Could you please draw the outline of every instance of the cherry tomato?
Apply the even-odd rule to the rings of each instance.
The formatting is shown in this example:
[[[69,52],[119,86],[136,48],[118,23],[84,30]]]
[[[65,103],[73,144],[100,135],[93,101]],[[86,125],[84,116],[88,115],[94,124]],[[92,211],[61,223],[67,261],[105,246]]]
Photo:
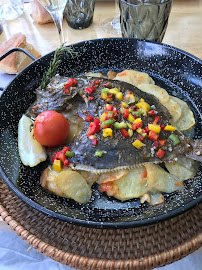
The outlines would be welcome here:
[[[61,114],[55,111],[51,110],[52,111],[45,111],[36,117],[34,124],[34,136],[37,141],[42,145],[47,146],[56,146],[64,142],[66,139],[69,133],[69,126],[68,122],[65,117]]]

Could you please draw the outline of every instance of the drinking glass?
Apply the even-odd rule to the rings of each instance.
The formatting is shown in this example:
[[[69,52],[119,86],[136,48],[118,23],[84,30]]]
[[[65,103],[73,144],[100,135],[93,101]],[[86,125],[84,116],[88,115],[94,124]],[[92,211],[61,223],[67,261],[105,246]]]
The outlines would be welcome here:
[[[64,17],[66,20],[69,26],[75,29],[84,29],[88,27],[92,24],[94,12],[95,0],[67,0],[67,3],[64,12]]]
[[[20,16],[23,12],[24,4],[24,0],[0,0],[0,21],[6,21],[15,19]]]
[[[113,18],[109,18],[105,20],[102,24],[102,29],[106,32],[113,34],[121,34],[120,23],[120,19],[119,4],[119,0],[115,0],[115,17]]]
[[[61,46],[63,44],[65,40],[64,41],[63,26],[63,12],[66,5],[67,0],[38,0],[38,2],[42,4],[50,14],[52,17],[57,28],[59,36]]]
[[[120,3],[120,16],[122,36],[129,38],[135,38],[148,40],[160,42],[162,41],[167,28],[168,23],[168,19],[170,14],[172,4],[172,0],[120,0],[119,5]]]

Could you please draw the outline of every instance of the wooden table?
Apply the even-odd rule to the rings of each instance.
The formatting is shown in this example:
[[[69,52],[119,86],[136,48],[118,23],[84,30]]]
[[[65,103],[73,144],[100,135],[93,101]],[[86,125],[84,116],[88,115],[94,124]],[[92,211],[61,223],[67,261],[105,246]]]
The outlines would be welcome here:
[[[202,17],[202,0],[174,0],[167,30],[163,42],[164,43],[174,46],[190,53],[201,59],[202,59],[202,25],[201,21]],[[36,47],[41,53],[43,55],[55,49],[59,46],[58,34],[55,25],[51,23],[43,25],[34,24],[30,15],[31,11],[31,3],[26,3],[25,6],[23,15],[14,21],[3,23],[4,30],[0,37],[0,44],[9,38],[13,34],[19,32],[25,33],[27,37],[27,41]],[[114,35],[104,32],[101,27],[102,22],[106,19],[114,16],[114,2],[108,2],[96,2],[93,23],[89,28],[82,30],[75,30],[70,28],[64,19],[64,33],[67,44],[71,44],[85,40],[109,37],[121,37],[121,35]],[[9,230],[8,225],[7,227],[0,217],[0,230]]]

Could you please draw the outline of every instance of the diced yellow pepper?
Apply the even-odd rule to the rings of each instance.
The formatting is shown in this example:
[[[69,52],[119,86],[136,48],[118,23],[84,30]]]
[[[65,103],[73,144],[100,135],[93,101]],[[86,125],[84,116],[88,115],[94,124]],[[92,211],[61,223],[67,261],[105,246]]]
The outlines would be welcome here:
[[[136,104],[137,107],[142,109],[144,115],[147,115],[147,113],[151,108],[149,104],[144,101],[145,100],[141,98],[139,103]]]
[[[106,112],[105,112],[100,116],[100,120],[101,122],[105,121],[106,116]]]
[[[125,110],[122,106],[120,109],[120,113],[123,114]]]
[[[103,137],[106,137],[111,136],[112,137],[113,136],[113,132],[111,128],[105,128],[107,129],[103,129]]]
[[[142,133],[142,130],[143,129],[139,128],[136,130],[138,133]]]
[[[55,158],[53,165],[54,170],[58,172],[60,172],[62,168],[61,161],[56,159]]]
[[[122,107],[124,108],[128,108],[128,104],[127,103],[122,101],[121,104],[122,102]]]
[[[160,125],[158,125],[148,124],[148,126],[149,130],[153,131],[157,133],[160,133],[161,129]]]
[[[132,129],[132,125],[129,123],[127,123],[127,127],[130,129]]]
[[[128,129],[128,133],[131,138],[133,135],[133,130],[132,129]]]
[[[128,117],[128,121],[132,123],[136,120],[135,119],[132,115],[131,112]]]
[[[119,91],[117,88],[113,88],[108,91],[108,92],[112,94],[116,95]]]
[[[102,93],[101,94],[101,98],[105,100],[108,96],[107,93],[108,92],[104,92]]]
[[[141,135],[145,138],[147,135],[147,133],[142,132]]]
[[[142,122],[142,119],[140,118],[138,118],[134,120],[134,123],[137,123]]]
[[[166,131],[175,131],[177,129],[175,127],[171,125],[167,125],[164,129]]]
[[[134,146],[138,149],[139,149],[144,145],[140,140],[136,140],[131,144]]]
[[[124,97],[123,96],[122,92],[119,92],[115,94],[115,97],[120,100]]]

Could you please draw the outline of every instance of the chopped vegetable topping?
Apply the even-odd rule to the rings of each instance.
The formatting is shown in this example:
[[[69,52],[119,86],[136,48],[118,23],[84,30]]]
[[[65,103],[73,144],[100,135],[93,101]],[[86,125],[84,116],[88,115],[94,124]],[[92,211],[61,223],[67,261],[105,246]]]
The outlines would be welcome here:
[[[113,130],[110,128],[106,128],[104,129],[103,130],[103,137],[108,137],[108,136],[112,137],[113,135]]]
[[[160,148],[156,154],[158,158],[162,159],[164,156],[166,152],[161,149]]]
[[[104,153],[104,151],[100,150],[96,150],[95,155],[95,156],[100,157],[102,157]]]
[[[88,115],[86,118],[87,123],[88,122],[91,122],[94,118],[92,116]]]
[[[60,172],[62,169],[61,161],[56,159],[55,158],[53,165],[54,170]]]
[[[71,151],[66,151],[65,156],[66,154],[66,156],[71,158],[75,156],[75,153]]]
[[[91,122],[88,129],[87,136],[97,133],[99,130],[100,132],[100,120],[97,118],[95,118],[93,122]]]
[[[140,140],[136,140],[131,144],[134,146],[138,149],[139,149],[144,145]]]
[[[132,129],[128,129],[128,133],[131,138],[133,135],[133,130]]]
[[[127,126],[125,122],[122,122],[118,123],[120,122],[115,122],[114,125],[115,128],[118,129],[126,128]]]
[[[174,134],[171,134],[169,137],[169,138],[173,143],[174,146],[180,143],[180,141],[178,137]]]
[[[133,114],[129,114],[128,119],[129,122],[133,123],[135,120],[135,118],[131,115]]]
[[[141,98],[139,103],[136,104],[137,107],[142,109],[143,113],[143,115],[145,115],[146,116],[151,107],[150,106],[149,104],[144,101],[145,100]]]
[[[149,124],[148,125],[149,130],[153,131],[157,133],[160,133],[161,129],[161,127],[159,125]]]
[[[156,115],[156,111],[154,110],[150,110],[149,112],[148,110],[148,115]]]
[[[165,139],[163,140],[159,140],[159,144],[162,146],[164,146],[167,140]]]
[[[164,129],[166,131],[175,131],[177,129],[175,127],[171,125],[167,125]]]
[[[124,137],[129,137],[129,134],[126,129],[122,128],[121,127],[121,132]]]
[[[125,109],[124,111],[123,118],[126,119],[129,117],[129,109]]]
[[[160,134],[155,133],[157,132],[151,131],[150,131],[147,137],[149,139],[153,141],[158,141],[159,135]]]
[[[92,141],[92,145],[96,145],[95,146],[98,144],[98,140],[97,139],[93,139]]]

